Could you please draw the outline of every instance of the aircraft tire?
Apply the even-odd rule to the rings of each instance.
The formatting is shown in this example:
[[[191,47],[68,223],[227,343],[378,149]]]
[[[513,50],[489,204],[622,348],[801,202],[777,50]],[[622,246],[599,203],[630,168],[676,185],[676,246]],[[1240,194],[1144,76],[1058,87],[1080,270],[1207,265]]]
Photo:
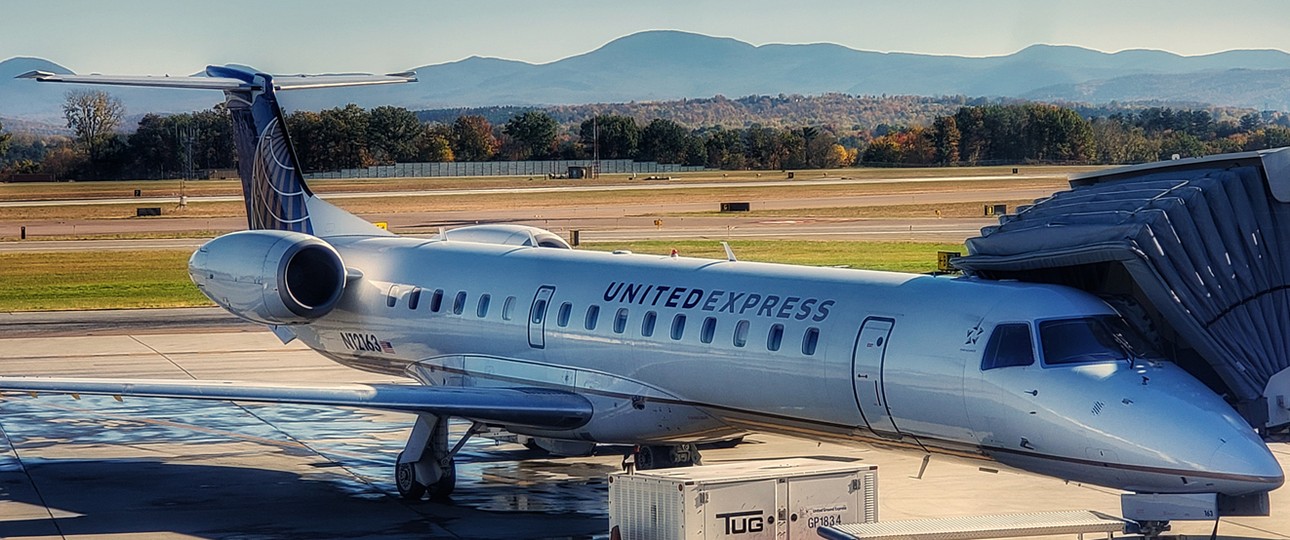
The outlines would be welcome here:
[[[658,467],[655,458],[655,453],[650,445],[641,445],[636,451],[635,462],[637,470],[651,470]]]
[[[397,459],[395,469],[395,484],[400,497],[405,500],[420,500],[427,490],[426,486],[417,481],[414,463],[402,463],[401,460],[403,453],[400,452]]]
[[[436,501],[443,501],[449,499],[455,488],[456,474],[455,459],[450,459],[446,468],[444,469],[443,474],[439,481],[433,483],[428,486],[423,487],[423,491],[428,490],[430,495],[430,499]]]

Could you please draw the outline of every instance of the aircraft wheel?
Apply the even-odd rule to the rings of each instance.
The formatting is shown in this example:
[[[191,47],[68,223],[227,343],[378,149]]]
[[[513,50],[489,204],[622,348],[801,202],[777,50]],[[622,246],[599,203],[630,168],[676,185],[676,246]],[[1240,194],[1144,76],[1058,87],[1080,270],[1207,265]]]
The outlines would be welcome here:
[[[415,463],[405,463],[401,462],[402,452],[400,452],[395,468],[395,473],[396,487],[401,498],[405,500],[420,500],[427,490],[426,487],[416,480]]]
[[[440,501],[448,499],[455,489],[456,474],[455,465],[455,459],[450,459],[446,468],[444,468],[443,473],[439,481],[433,483],[422,490],[428,489],[431,500]]]
[[[638,470],[650,470],[659,466],[655,459],[655,453],[651,445],[641,445],[636,451],[635,463]]]

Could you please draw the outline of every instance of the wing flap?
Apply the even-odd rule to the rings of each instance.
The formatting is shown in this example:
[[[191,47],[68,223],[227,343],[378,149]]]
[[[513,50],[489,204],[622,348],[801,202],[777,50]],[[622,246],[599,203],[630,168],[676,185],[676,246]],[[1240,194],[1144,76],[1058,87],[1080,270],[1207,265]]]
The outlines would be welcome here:
[[[586,398],[575,393],[551,389],[518,387],[512,388],[440,387],[417,385],[377,384],[294,385],[227,381],[90,379],[80,378],[0,377],[0,392],[74,394],[240,401],[247,402],[341,406],[453,416],[491,423],[569,429],[584,425],[592,417],[592,405]]]

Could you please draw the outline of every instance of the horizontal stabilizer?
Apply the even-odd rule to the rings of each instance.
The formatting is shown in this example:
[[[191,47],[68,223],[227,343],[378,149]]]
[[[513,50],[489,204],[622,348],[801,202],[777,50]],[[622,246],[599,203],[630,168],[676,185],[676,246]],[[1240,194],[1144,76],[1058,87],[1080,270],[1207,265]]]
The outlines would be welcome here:
[[[17,77],[48,83],[65,83],[208,90],[221,90],[225,96],[225,107],[231,120],[249,228],[293,231],[320,236],[383,236],[391,233],[329,204],[314,196],[304,181],[298,157],[287,131],[287,122],[276,96],[276,91],[378,85],[417,82],[415,73],[406,72],[387,75],[355,74],[291,75],[274,76],[240,66],[212,66],[207,67],[203,76],[140,76],[56,74],[48,71],[31,71]]]
[[[531,426],[558,429],[576,428],[590,420],[593,408],[587,399],[575,393],[539,388],[516,388],[440,387],[416,385],[379,384],[294,385],[222,381],[93,379],[81,378],[0,377],[0,392],[106,395],[128,397],[172,398],[356,407],[401,412],[424,413],[465,418],[488,423]]]
[[[259,84],[232,77],[208,76],[134,76],[57,74],[43,71],[30,71],[15,78],[34,79],[41,82],[54,82],[88,84],[233,91],[245,91],[260,90]],[[414,72],[405,72],[388,75],[356,74],[321,75],[291,75],[273,76],[272,81],[275,90],[287,90],[361,86],[417,82]],[[209,72],[218,72],[221,68],[211,66]]]

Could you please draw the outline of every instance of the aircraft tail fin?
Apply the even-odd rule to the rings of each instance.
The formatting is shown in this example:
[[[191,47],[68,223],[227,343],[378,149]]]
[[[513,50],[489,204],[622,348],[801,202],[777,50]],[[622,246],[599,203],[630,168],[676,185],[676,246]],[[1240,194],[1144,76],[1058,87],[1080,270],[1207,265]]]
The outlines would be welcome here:
[[[233,66],[208,66],[205,76],[178,77],[79,75],[60,75],[47,72],[34,71],[18,76],[39,81],[109,85],[218,90],[224,91],[232,122],[249,228],[295,231],[318,236],[361,235],[380,235],[389,233],[316,197],[305,182],[285,125],[285,119],[276,97],[277,91],[415,82],[415,75],[411,73],[383,75],[356,74],[276,77]]]

